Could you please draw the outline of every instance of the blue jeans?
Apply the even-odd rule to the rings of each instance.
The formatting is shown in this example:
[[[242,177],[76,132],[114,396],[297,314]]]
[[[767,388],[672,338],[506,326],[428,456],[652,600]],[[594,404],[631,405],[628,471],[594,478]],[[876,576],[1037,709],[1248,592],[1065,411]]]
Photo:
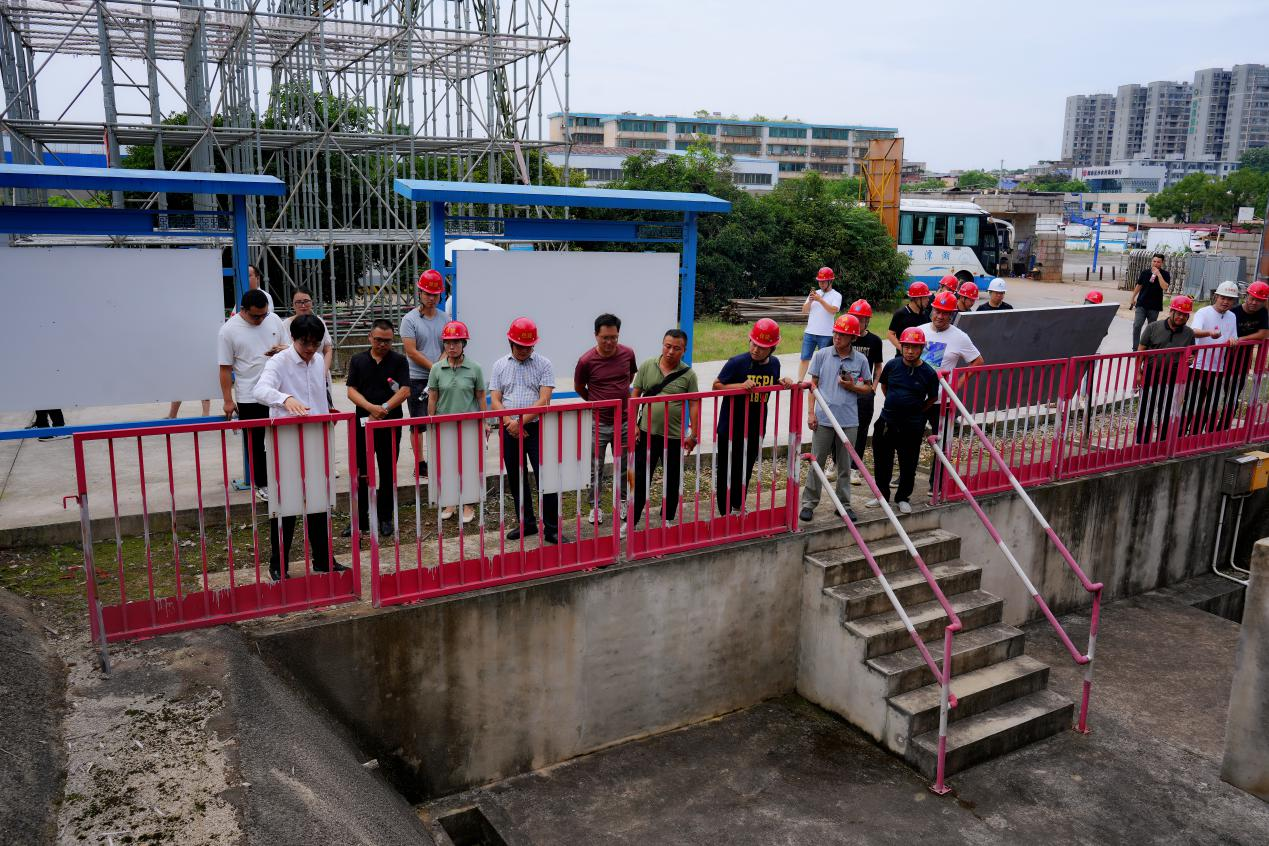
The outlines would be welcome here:
[[[800,358],[801,361],[810,361],[816,351],[829,346],[832,344],[832,335],[816,335],[809,333],[804,333],[802,343]]]

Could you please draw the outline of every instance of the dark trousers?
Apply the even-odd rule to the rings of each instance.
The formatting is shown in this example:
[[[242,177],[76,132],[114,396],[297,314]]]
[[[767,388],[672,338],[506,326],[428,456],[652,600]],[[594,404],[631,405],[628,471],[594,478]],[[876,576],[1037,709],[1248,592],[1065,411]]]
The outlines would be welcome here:
[[[536,486],[530,480],[526,464],[531,464],[535,478],[539,475],[540,422],[534,421],[523,425],[523,444],[524,458],[520,458],[521,440],[519,436],[509,435],[504,427],[502,431],[503,458],[508,482],[516,508],[520,527],[526,529],[537,527],[534,509]],[[558,521],[558,494],[551,493],[542,496],[542,522],[548,534],[556,533]]]
[[[306,515],[306,520],[311,568],[317,572],[328,572],[331,560],[328,538],[328,518],[325,511]],[[269,519],[270,546],[269,563],[271,575],[276,579],[280,573],[279,560],[279,549],[282,548],[282,557],[289,562],[292,544],[297,520],[296,516]],[[279,521],[282,529],[282,545],[279,544],[278,529]],[[300,561],[302,567],[303,558],[301,554]]]
[[[409,383],[411,392],[407,399],[408,412],[411,417],[422,417],[427,415],[429,398],[427,389],[428,377],[420,379],[411,378]],[[422,435],[427,426],[419,424],[413,427],[415,432],[419,433],[417,459],[418,459],[419,475],[421,479],[426,476],[426,463],[424,459],[424,439]]]
[[[250,466],[253,477],[251,481],[252,486],[257,488],[266,487],[268,483],[268,473],[265,440],[268,427],[257,427],[244,431],[244,441],[251,453]],[[237,406],[240,420],[269,419],[269,407],[263,404],[239,402]]]
[[[1228,382],[1223,371],[1211,371],[1193,367],[1188,374],[1182,413],[1182,435],[1193,435],[1215,431],[1219,428],[1221,413]]]
[[[394,500],[393,493],[396,486],[394,472],[399,455],[401,438],[408,437],[408,428],[377,429],[374,439],[374,456],[377,472],[377,518],[380,523],[392,523],[394,515]],[[366,429],[361,424],[364,418],[358,416],[355,443],[358,466],[358,527],[364,532],[369,530],[368,466],[366,451]]]
[[[728,504],[732,510],[741,510],[751,475],[760,451],[762,427],[750,420],[748,438],[744,437],[743,422],[733,424],[742,431],[736,436],[746,441],[743,449],[732,449],[730,431],[721,426],[716,436],[715,483],[717,506],[720,514],[725,516],[728,512]]]
[[[636,527],[640,522],[647,499],[648,480],[652,477],[663,460],[665,464],[665,482],[664,513],[666,521],[675,519],[678,511],[682,458],[682,440],[640,431],[636,440],[634,468],[635,475],[634,520]]]
[[[1241,395],[1250,375],[1253,364],[1254,352],[1250,347],[1235,347],[1230,352],[1230,357],[1227,362],[1226,385],[1224,396],[1224,405],[1220,425],[1223,430],[1231,426],[1241,399]]]
[[[48,409],[35,411],[35,427],[39,428],[60,427],[65,425],[63,413],[60,409]]]
[[[906,426],[897,427],[884,420],[878,420],[873,431],[873,450],[874,474],[879,490],[889,500],[890,488],[896,454],[899,462],[899,480],[894,495],[895,501],[909,501],[914,487],[925,421],[918,417]]]
[[[856,453],[862,460],[867,443],[874,410],[875,394],[858,395],[858,416],[859,422],[856,436],[852,445]]]
[[[1141,392],[1135,437],[1136,443],[1141,444],[1164,440],[1167,436],[1173,400],[1174,386],[1169,382],[1153,384],[1144,384]]]

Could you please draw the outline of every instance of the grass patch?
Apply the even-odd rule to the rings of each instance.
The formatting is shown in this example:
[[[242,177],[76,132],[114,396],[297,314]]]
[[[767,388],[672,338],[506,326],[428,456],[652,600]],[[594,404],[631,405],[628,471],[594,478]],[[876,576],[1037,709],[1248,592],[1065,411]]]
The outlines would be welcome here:
[[[749,324],[732,324],[714,316],[695,320],[693,341],[694,351],[694,362],[721,361],[748,350],[748,334],[751,328]],[[795,326],[787,323],[781,326],[781,342],[776,350],[777,354],[796,353],[800,351],[805,322]],[[891,311],[876,310],[869,324],[869,330],[884,339],[890,323]]]

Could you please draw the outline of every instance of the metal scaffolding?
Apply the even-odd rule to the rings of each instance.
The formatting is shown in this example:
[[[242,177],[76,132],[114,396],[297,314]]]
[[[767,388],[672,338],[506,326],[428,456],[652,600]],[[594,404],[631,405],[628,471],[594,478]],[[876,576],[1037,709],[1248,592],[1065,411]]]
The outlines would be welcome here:
[[[393,193],[395,178],[542,184],[545,170],[545,113],[568,110],[568,0],[0,0],[0,131],[8,136],[14,163],[58,162],[50,144],[100,145],[113,168],[153,153],[145,167],[274,175],[288,185],[283,198],[251,198],[251,260],[262,268],[268,289],[284,303],[299,286],[312,291],[342,353],[360,348],[371,318],[397,319],[414,303],[413,281],[427,264],[428,210]],[[118,191],[107,200],[117,207],[217,212],[216,197],[126,196]],[[82,98],[101,97],[101,121],[63,120]],[[41,95],[78,90],[54,120],[40,114]],[[56,59],[66,56],[93,57],[94,70],[73,81]],[[109,237],[111,243],[145,243],[145,239]],[[26,243],[52,243],[49,235],[25,239]],[[18,204],[43,201],[17,193]]]

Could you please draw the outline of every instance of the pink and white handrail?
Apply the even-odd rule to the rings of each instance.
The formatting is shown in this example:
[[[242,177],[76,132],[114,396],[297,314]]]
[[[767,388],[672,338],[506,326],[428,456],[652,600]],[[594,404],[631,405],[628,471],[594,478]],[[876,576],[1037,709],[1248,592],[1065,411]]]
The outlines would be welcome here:
[[[809,453],[803,455],[819,478],[823,490],[827,492],[839,514],[927,665],[940,685],[940,717],[936,781],[930,790],[941,795],[950,791],[944,781],[949,708],[956,708],[957,700],[951,689],[953,635],[963,627],[959,618],[906,531],[848,438],[819,390],[812,385],[810,390],[818,406],[824,413],[838,438],[847,449],[853,466],[864,479],[946,615],[949,621],[944,630],[944,650],[942,668],[937,664],[892,589],[855,524],[850,517],[814,456]]]
[[[963,480],[938,444],[934,436],[927,438],[939,460],[968,501],[1023,583],[1077,664],[1085,667],[1081,704],[1077,730],[1087,734],[1087,716],[1091,691],[1093,666],[1100,614],[1100,606],[1103,584],[1091,581],[1034,503],[996,448],[975,421],[943,374],[939,374],[939,381],[949,399],[1041,527],[1086,591],[1093,596],[1087,653],[1081,653],[1076,647],[968,489]]]

